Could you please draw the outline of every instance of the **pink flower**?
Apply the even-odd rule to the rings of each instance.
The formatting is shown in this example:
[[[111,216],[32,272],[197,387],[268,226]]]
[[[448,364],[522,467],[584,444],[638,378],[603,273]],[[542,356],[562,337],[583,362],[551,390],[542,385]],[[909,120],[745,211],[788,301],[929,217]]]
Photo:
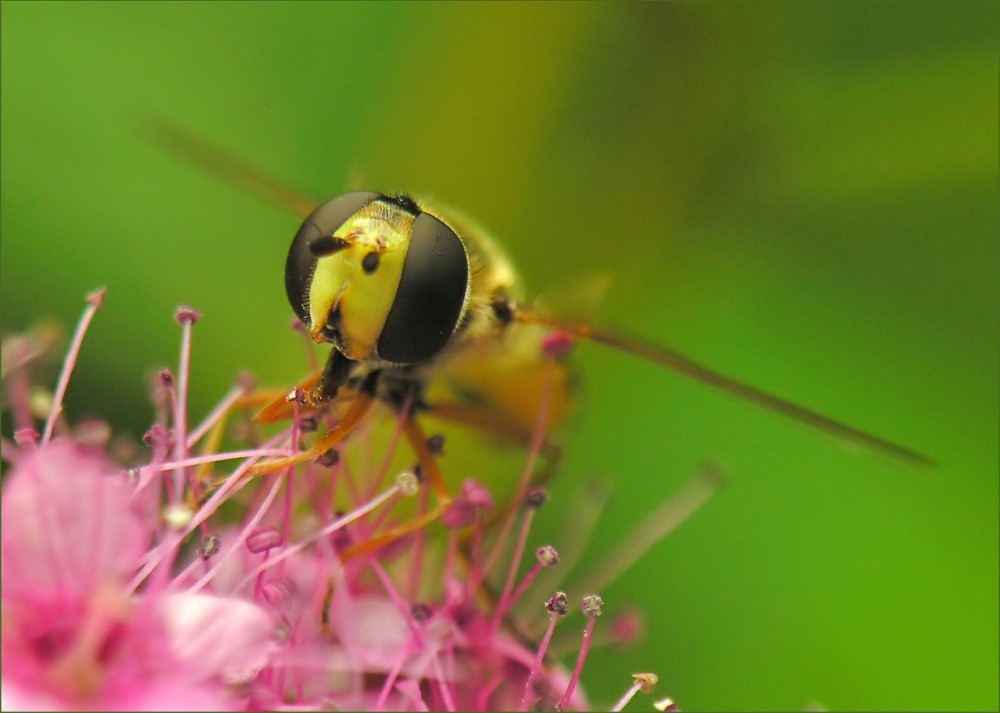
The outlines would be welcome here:
[[[438,470],[445,457],[443,436],[423,437],[404,408],[393,433],[371,472],[355,472],[349,464],[371,441],[352,438],[314,462],[251,478],[251,468],[263,460],[295,452],[304,432],[329,428],[331,414],[295,412],[290,427],[271,437],[244,430],[245,450],[190,452],[201,443],[216,443],[228,416],[252,387],[239,383],[203,421],[191,427],[186,409],[191,335],[198,313],[182,308],[177,316],[183,332],[178,378],[162,370],[152,391],[158,417],[144,439],[149,451],[139,467],[120,467],[108,457],[109,429],[93,421],[73,429],[60,416],[62,398],[86,328],[104,293],[94,295],[73,340],[40,438],[26,398],[30,365],[43,350],[18,341],[18,358],[4,363],[5,394],[18,428],[13,442],[3,440],[4,458],[10,463],[2,499],[2,701],[5,708],[190,710],[199,709],[501,710],[582,709],[589,705],[578,684],[604,603],[594,594],[571,600],[549,576],[561,561],[554,546],[529,544],[530,525],[545,493],[528,487],[543,440],[544,407],[514,500],[499,504],[485,487],[469,479],[452,495]],[[610,564],[587,567],[594,590],[632,563],[642,549],[688,516],[717,485],[704,476],[654,513]],[[556,624],[582,608],[584,619],[567,625],[580,631],[571,669],[563,666],[551,645]],[[417,463],[382,485],[405,432]],[[655,676],[643,674],[614,707],[620,710],[638,690],[651,691]],[[566,341],[551,337],[538,346],[553,361],[566,352]],[[638,630],[634,623],[610,631],[622,641]],[[520,563],[525,552],[536,552],[532,565]]]
[[[245,601],[208,595],[159,593],[141,597],[130,596],[125,588],[127,578],[137,571],[153,532],[133,507],[134,487],[114,475],[121,470],[113,467],[101,453],[58,439],[19,453],[3,491],[2,512],[3,692],[5,708],[191,709],[229,709],[241,704],[224,686],[233,677],[249,678],[264,665],[273,622],[264,610]]]

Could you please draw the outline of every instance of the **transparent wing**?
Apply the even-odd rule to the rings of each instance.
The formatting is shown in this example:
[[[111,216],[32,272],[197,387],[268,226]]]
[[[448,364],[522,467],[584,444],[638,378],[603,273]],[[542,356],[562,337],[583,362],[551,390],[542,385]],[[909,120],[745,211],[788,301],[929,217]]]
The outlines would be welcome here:
[[[935,468],[933,461],[916,451],[849,425],[720,373],[698,363],[670,348],[646,340],[596,328],[586,322],[564,319],[523,307],[517,309],[515,314],[518,320],[565,331],[575,336],[606,345],[664,367],[697,381],[734,395],[759,406],[834,436],[850,444],[875,452],[882,453],[909,464]]]
[[[317,202],[290,189],[283,183],[251,164],[187,130],[178,124],[156,116],[146,116],[140,120],[140,130],[147,139],[193,162],[209,172],[259,195],[288,207],[301,218],[306,218],[316,206]]]

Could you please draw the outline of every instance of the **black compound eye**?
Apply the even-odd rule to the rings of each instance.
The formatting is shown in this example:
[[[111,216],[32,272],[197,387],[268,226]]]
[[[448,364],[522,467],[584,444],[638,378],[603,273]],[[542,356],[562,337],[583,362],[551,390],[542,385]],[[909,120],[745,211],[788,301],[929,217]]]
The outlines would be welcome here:
[[[338,250],[338,241],[332,238],[334,232],[363,207],[377,198],[379,194],[372,192],[351,192],[332,199],[320,205],[305,220],[293,240],[286,260],[285,275],[286,292],[290,303],[296,314],[305,324],[309,325],[309,290],[318,257]]]
[[[453,333],[461,316],[469,281],[469,265],[465,247],[455,232],[435,217],[427,213],[420,213],[414,223],[395,298],[379,337],[377,351],[380,357],[391,362],[402,364],[419,362],[434,356],[446,345]]]

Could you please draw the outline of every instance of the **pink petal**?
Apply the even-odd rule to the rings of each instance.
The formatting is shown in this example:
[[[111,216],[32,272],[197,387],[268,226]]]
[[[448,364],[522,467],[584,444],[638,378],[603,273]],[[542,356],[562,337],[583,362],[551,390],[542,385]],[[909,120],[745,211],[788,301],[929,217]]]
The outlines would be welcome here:
[[[228,683],[239,683],[250,679],[265,665],[275,645],[273,638],[274,624],[269,614],[259,606],[241,599],[203,594],[179,594],[164,596],[160,604],[160,612],[166,627],[174,656],[189,666],[193,674],[208,679],[217,677]]]
[[[0,683],[0,709],[7,711],[38,711],[61,710],[65,709],[64,703],[57,697],[46,692],[22,685],[16,678],[4,677]]]
[[[64,440],[55,440],[23,455],[14,466],[3,490],[2,507],[2,593],[4,602],[42,600],[78,601],[88,596],[100,582],[123,578],[135,568],[146,546],[147,535],[142,523],[131,507],[130,489],[111,476],[116,470],[99,452],[82,448]]]
[[[365,594],[354,597],[347,595],[338,595],[336,588],[331,619],[331,625],[345,649],[358,667],[382,671],[391,670],[405,654],[411,638],[411,633],[406,621],[396,605],[385,597]]]

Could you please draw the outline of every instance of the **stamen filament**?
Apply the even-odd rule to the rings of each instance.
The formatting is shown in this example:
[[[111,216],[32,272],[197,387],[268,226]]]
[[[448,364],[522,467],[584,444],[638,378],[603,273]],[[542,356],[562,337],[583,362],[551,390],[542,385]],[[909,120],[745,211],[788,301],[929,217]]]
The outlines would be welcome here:
[[[204,435],[218,422],[229,413],[237,401],[247,394],[245,387],[238,384],[232,388],[203,420],[188,434],[187,449],[193,448]]]
[[[282,479],[274,475],[272,484],[260,506],[256,509],[253,515],[243,526],[235,542],[218,555],[214,560],[210,569],[196,582],[188,588],[188,592],[197,592],[210,582],[229,558],[238,552],[247,538],[261,522],[275,499],[282,483]],[[256,580],[258,574],[262,573],[269,565],[274,563],[273,559],[268,558],[240,585],[244,585],[251,580]]]
[[[311,544],[330,535],[374,510],[396,497],[399,492],[399,485],[393,485],[380,495],[366,504],[356,508],[349,513],[322,528],[296,544],[287,546],[277,555],[266,563],[259,566],[248,573],[241,582],[240,586],[245,586],[260,572],[282,561],[303,550]]]
[[[540,642],[533,662],[527,676],[520,711],[527,711],[531,701],[532,685],[540,670],[553,635],[554,629],[558,618],[566,614],[566,594],[557,591],[547,602],[545,607],[549,614],[548,624],[545,632]]]
[[[536,576],[543,568],[542,562],[536,562],[532,567],[525,575],[514,591],[509,600],[508,605],[512,606],[517,603],[534,580]]]
[[[51,439],[56,421],[62,410],[64,396],[81,348],[84,337],[91,321],[103,302],[106,292],[105,288],[101,288],[87,295],[86,300],[88,304],[75,330],[70,347],[67,352],[57,384],[49,416],[46,422],[41,441],[43,445]]]
[[[588,597],[584,597],[584,609],[587,614],[587,622],[584,631],[581,646],[571,676],[570,680],[559,704],[559,710],[566,710],[582,672],[583,665],[589,652],[590,644],[598,613],[588,612],[587,601]]]
[[[613,713],[623,710],[624,708],[640,690],[647,694],[651,694],[655,688],[657,681],[657,676],[652,673],[641,673],[637,674],[633,674],[634,681],[632,685],[618,700],[610,709]]]
[[[526,504],[514,550],[511,555],[511,560],[498,603],[495,608],[491,625],[492,631],[496,632],[510,605],[511,593],[515,576],[522,557],[530,527],[536,508]]]
[[[195,310],[185,307],[179,307],[175,316],[182,328],[181,346],[179,358],[177,388],[174,398],[174,460],[182,460],[188,456],[186,428],[187,398],[190,375],[190,361],[192,328],[199,315]],[[197,481],[190,476],[185,467],[176,472],[174,479],[173,504],[179,503],[183,497],[183,484],[186,479],[196,500],[200,495],[200,487]]]

